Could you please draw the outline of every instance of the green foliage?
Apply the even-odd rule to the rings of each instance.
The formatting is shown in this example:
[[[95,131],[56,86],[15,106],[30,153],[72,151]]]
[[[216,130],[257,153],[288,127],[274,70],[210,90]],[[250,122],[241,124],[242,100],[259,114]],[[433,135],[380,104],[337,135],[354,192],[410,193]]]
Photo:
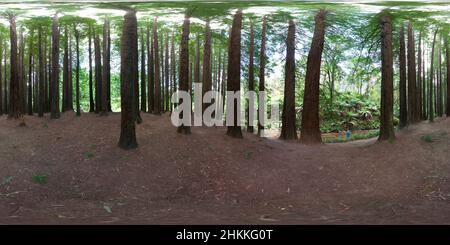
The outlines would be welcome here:
[[[427,134],[428,135],[423,135],[421,138],[421,140],[428,143],[432,143],[434,140],[432,136]]]
[[[325,99],[321,99],[321,105],[320,118],[322,119],[321,126],[321,132],[338,132],[348,130],[362,130],[375,129],[379,127],[379,103],[366,96],[363,96],[353,92],[344,92],[337,95],[331,106],[329,101]]]
[[[38,183],[36,184],[40,184],[42,185],[47,183],[48,181],[48,175],[46,174],[37,174],[33,176],[32,177],[33,182]]]

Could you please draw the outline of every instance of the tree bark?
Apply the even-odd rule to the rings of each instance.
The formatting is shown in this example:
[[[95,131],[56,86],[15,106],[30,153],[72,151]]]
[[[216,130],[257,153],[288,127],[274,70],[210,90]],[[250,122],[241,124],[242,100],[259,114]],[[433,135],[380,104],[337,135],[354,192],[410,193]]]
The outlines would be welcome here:
[[[250,35],[249,56],[249,64],[248,71],[249,75],[248,80],[248,89],[249,93],[253,92],[254,90],[254,38],[254,33],[253,24],[251,20],[250,21]],[[250,121],[250,114],[253,113],[253,108],[250,108],[249,102],[247,100],[247,121],[247,132],[252,133],[254,132],[253,123],[253,121]],[[219,56],[219,74],[220,72],[220,54]],[[253,98],[254,100],[257,98]]]
[[[101,112],[103,107],[102,104],[102,92],[103,94],[102,87],[102,67],[101,60],[100,41],[99,36],[94,33],[94,38],[95,68],[95,83],[96,87],[95,96],[96,103],[95,113],[100,113],[100,110]]]
[[[88,40],[88,48],[89,72],[89,112],[93,112],[95,111],[95,107],[93,89],[93,79],[92,60],[92,26],[90,23],[89,27]]]
[[[287,48],[286,54],[285,77],[284,100],[282,116],[282,125],[280,138],[286,140],[290,140],[297,139],[296,123],[295,106],[295,24],[291,19],[289,22],[288,33],[286,43]]]
[[[134,97],[135,93],[135,80],[138,79],[138,47],[137,24],[136,11],[128,10],[124,17],[123,30],[121,38],[121,72],[120,76],[121,80],[121,132],[118,146],[124,149],[130,149],[137,148],[138,145],[136,140],[135,123],[135,105],[137,98]]]
[[[153,45],[154,67],[154,89],[155,87],[154,94],[154,108],[153,113],[157,115],[161,115],[161,97],[160,70],[158,41],[157,26],[157,20],[155,17],[153,25]]]
[[[179,91],[183,91],[188,92],[189,90],[189,45],[189,29],[190,21],[189,16],[186,15],[183,23],[182,30],[182,35],[181,37],[179,63],[180,61],[179,70]],[[190,126],[182,124],[177,128],[177,132],[181,134],[190,134],[191,130]],[[183,113],[192,113],[183,111],[182,117],[191,116]]]
[[[418,121],[422,120],[423,116],[422,105],[422,82],[423,84],[421,70],[422,72],[422,59],[421,55],[422,49],[421,45],[422,39],[422,31],[420,31],[419,34],[419,41],[418,46],[417,61],[418,59],[417,66],[417,84],[416,99],[417,97],[416,105],[417,117]]]
[[[234,16],[230,36],[230,40],[228,52],[228,71],[227,90],[234,92],[240,91],[240,77],[241,47],[241,38],[242,16],[242,11],[243,10],[239,9]],[[234,109],[232,126],[227,126],[227,135],[236,138],[243,138],[240,123],[238,119],[238,114],[240,113],[238,104],[239,102],[234,99],[232,103],[234,108]]]
[[[416,95],[416,73],[415,68],[416,70],[415,55],[415,47],[414,34],[411,22],[408,22],[408,49],[407,53],[408,73],[408,119],[409,123],[415,123],[418,121],[416,107],[417,100]]]
[[[148,83],[148,112],[151,113],[154,111],[154,99],[155,101],[154,94],[154,63],[153,59],[154,55],[154,49],[150,33],[150,25],[151,24],[147,23],[147,42],[148,70],[148,78],[149,76]]]
[[[408,122],[407,96],[406,91],[407,91],[406,80],[406,57],[405,42],[404,29],[404,25],[402,24],[400,28],[400,33],[399,31],[400,39],[400,45],[399,64],[400,68],[399,69],[400,74],[399,86],[400,114],[400,118],[399,127],[403,127],[407,126]]]
[[[32,33],[29,40],[29,58],[28,73],[28,77],[27,96],[27,110],[29,116],[33,115],[33,76],[34,66],[32,41],[33,39],[33,33]]]
[[[56,14],[53,19],[52,30],[52,61],[51,84],[51,118],[56,119],[60,117],[59,106],[59,35],[58,18]]]
[[[3,50],[3,41],[0,37],[0,116],[3,115],[3,89],[2,70],[2,64]]]
[[[442,49],[441,34],[440,36],[438,46],[438,59],[437,78],[438,83],[437,84],[437,109],[437,113],[439,117],[442,117],[443,113],[443,105],[442,107],[443,102],[443,98],[442,93],[443,95],[442,82]]]
[[[262,24],[261,43],[260,55],[259,80],[259,93],[264,92],[265,90],[265,68],[266,56],[265,52],[266,38],[266,16],[263,16]],[[260,118],[259,113],[258,114],[258,136],[263,136],[264,129],[264,125],[263,118]],[[259,110],[264,109],[265,105],[266,104],[258,104]],[[225,103],[225,96],[223,96],[224,100]]]
[[[39,97],[38,102],[39,100],[38,111],[38,115],[39,117],[43,117],[44,113],[44,108],[45,104],[44,97],[44,86],[45,82],[44,71],[45,70],[44,63],[44,55],[42,47],[42,27],[39,27],[38,34],[38,49],[39,69]]]
[[[390,16],[381,16],[381,63],[382,61],[381,70],[382,75],[381,88],[381,101],[380,124],[380,132],[378,140],[380,141],[389,140],[393,140],[395,137],[393,123],[393,66],[392,43],[392,24]]]
[[[446,112],[446,116],[449,117],[450,117],[450,49],[449,51],[450,47],[448,40],[448,37],[445,38],[446,56],[446,61],[447,67],[446,72],[447,70],[447,93],[446,98],[447,96]]]
[[[102,79],[101,98],[102,102],[101,103],[101,115],[105,116],[106,115],[107,115],[109,110],[108,105],[109,101],[108,100],[108,93],[109,81],[108,81],[110,70],[109,63],[110,65],[109,52],[109,41],[108,43],[109,35],[109,20],[105,19],[103,27],[103,54]]]
[[[431,56],[430,62],[429,87],[429,102],[428,100],[429,110],[428,112],[429,116],[429,121],[432,122],[434,121],[434,117],[433,100],[433,91],[434,71],[434,59],[435,43],[438,30],[437,28],[434,34],[432,45]]]
[[[327,12],[324,10],[319,10],[315,18],[315,28],[311,46],[307,60],[307,67],[305,81],[305,88],[303,105],[300,142],[307,144],[321,143],[321,135],[319,121],[319,93],[320,71],[322,54],[324,45],[325,23],[325,19]]]
[[[204,38],[203,62],[202,83],[203,81],[202,90],[202,95],[204,96],[207,92],[212,90],[212,80],[211,59],[211,35],[210,24],[209,20],[207,20],[205,29]],[[209,103],[205,103],[203,104],[202,105],[202,112],[204,112],[206,108],[211,104]]]
[[[8,117],[15,119],[23,119],[23,115],[21,109],[21,103],[22,99],[20,95],[20,85],[18,60],[17,40],[16,21],[14,15],[10,14],[9,16],[10,30],[10,104],[9,113]]]
[[[171,65],[172,87],[172,91],[171,95],[176,92],[176,65],[175,48],[175,44],[174,33],[172,33],[171,48]],[[173,111],[173,103],[171,103],[171,111]]]
[[[64,45],[63,66],[63,84],[62,105],[62,112],[64,112],[69,109],[68,106],[68,102],[69,78],[69,69],[68,40],[68,33],[67,26],[65,26],[64,29]]]
[[[80,116],[81,115],[80,100],[80,86],[79,82],[80,78],[80,66],[79,43],[80,35],[79,31],[75,25],[74,28],[75,37],[76,45],[76,116]]]
[[[141,31],[141,108],[140,108],[142,112],[146,112],[147,111],[147,107],[146,102],[147,104],[146,91],[146,70],[145,58],[146,60],[145,51],[144,32],[143,28]]]
[[[168,33],[166,33],[165,42],[165,48],[164,67],[164,81],[165,87],[164,85],[165,90],[164,94],[164,98],[165,104],[164,102],[165,107],[164,110],[165,112],[169,111],[170,104],[169,87],[169,76],[170,78],[169,70],[170,72],[169,65],[169,38]]]

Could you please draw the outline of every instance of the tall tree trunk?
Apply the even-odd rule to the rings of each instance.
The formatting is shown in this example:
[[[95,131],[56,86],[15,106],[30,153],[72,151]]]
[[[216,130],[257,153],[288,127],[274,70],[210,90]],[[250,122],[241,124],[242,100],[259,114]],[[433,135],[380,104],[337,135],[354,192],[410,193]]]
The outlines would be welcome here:
[[[425,42],[423,42],[422,54],[422,82],[423,86],[422,87],[422,106],[423,116],[422,120],[426,120],[428,117],[427,108],[427,84],[426,64],[425,59],[426,55],[425,50],[426,52]]]
[[[3,50],[3,41],[0,37],[0,116],[3,115],[3,86],[2,73],[3,75],[2,68],[2,64]]]
[[[151,38],[150,31],[150,25],[151,24],[147,23],[147,42],[148,70],[148,78],[149,76],[148,83],[148,112],[151,113],[154,111],[154,104],[155,102],[154,93],[154,47],[152,41],[154,40]]]
[[[49,106],[48,108],[49,103],[48,98],[48,68],[49,66],[47,60],[47,36],[46,38],[44,34],[43,45],[43,53],[44,71],[44,79],[43,83],[44,89],[44,95],[43,100],[44,108],[44,112],[49,112]]]
[[[52,31],[52,63],[51,86],[51,95],[50,95],[52,103],[51,104],[51,111],[50,118],[55,119],[60,117],[59,108],[59,32],[58,21],[58,17],[56,14],[53,18]]]
[[[17,42],[16,21],[14,15],[10,14],[9,16],[10,30],[10,75],[10,99],[9,118],[19,119],[23,119],[21,108],[21,103],[22,99],[20,96],[20,83],[18,65],[18,57]],[[24,123],[22,120],[22,124]]]
[[[27,96],[27,109],[28,115],[33,115],[33,79],[32,79],[34,67],[34,62],[33,58],[34,58],[32,51],[33,53],[33,41],[32,43],[33,37],[33,33],[30,37],[29,42],[29,56],[28,75],[28,82],[27,91],[28,89]]]
[[[228,71],[227,90],[229,91],[236,92],[240,91],[240,75],[241,47],[241,38],[242,16],[242,11],[243,10],[239,9],[234,16],[230,36],[230,40],[228,52]],[[238,115],[241,112],[238,110],[240,107],[238,98],[237,102],[234,98],[231,105],[234,107],[232,126],[227,126],[227,135],[228,135],[234,138],[242,138],[242,133]],[[226,110],[229,110],[228,106]]]
[[[119,146],[123,149],[130,149],[137,148],[136,134],[135,129],[135,114],[134,110],[136,109],[135,105],[137,98],[134,97],[135,93],[135,79],[138,79],[138,46],[137,23],[136,12],[131,10],[126,13],[124,17],[123,32],[121,38],[121,72],[120,76],[121,80],[121,132],[119,142]]]
[[[76,116],[80,116],[81,115],[80,100],[80,86],[79,82],[80,78],[80,61],[79,56],[80,58],[79,51],[79,43],[80,35],[79,31],[75,25],[74,24],[74,29],[76,44]]]
[[[19,78],[20,82],[19,87],[21,101],[20,105],[20,109],[23,115],[25,113],[26,101],[26,84],[25,69],[24,60],[25,54],[24,56],[25,48],[25,44],[24,40],[23,31],[20,32],[20,33],[19,62]]]
[[[63,84],[62,105],[62,112],[64,112],[69,109],[68,108],[68,96],[69,84],[68,86],[69,80],[69,67],[68,46],[68,33],[67,26],[65,26],[64,29],[64,45],[63,66]]]
[[[96,89],[95,94],[95,101],[96,99],[95,105],[96,103],[95,113],[100,113],[103,107],[102,106],[102,92],[103,94],[102,87],[102,68],[101,59],[100,42],[99,35],[96,35],[94,31],[94,38],[95,68],[95,85]]]
[[[175,42],[174,33],[172,33],[171,48],[171,63],[172,87],[172,91],[171,95],[176,92],[176,66],[175,47]],[[171,111],[173,111],[173,103],[171,103]]]
[[[207,20],[205,29],[204,38],[203,63],[202,80],[203,84],[202,89],[202,95],[204,96],[207,92],[212,90],[212,80],[211,59],[211,35],[210,24],[209,20]],[[204,103],[202,106],[202,112],[204,112],[206,108],[211,104],[209,103]]]
[[[446,49],[445,49],[447,68],[447,105],[445,115],[446,113],[447,117],[450,117],[450,44],[448,40],[448,37],[446,37],[445,40],[445,45]]]
[[[144,36],[145,34],[143,29],[141,29],[141,75],[141,108],[140,108],[142,112],[146,112],[147,111],[147,107],[146,102],[147,104],[146,91],[146,70],[145,58],[146,60],[145,51],[145,41]]]
[[[197,35],[196,44],[196,53],[195,58],[196,58],[194,70],[194,83],[199,83],[201,82],[200,77],[200,37],[201,36]]]
[[[165,73],[164,71],[165,79],[165,98],[164,96],[165,104],[165,109],[164,109],[166,112],[169,111],[170,104],[169,87],[169,76],[170,78],[169,69],[169,38],[168,33],[166,33],[165,44],[165,62],[164,67]]]
[[[8,87],[8,80],[7,63],[7,54],[8,52],[6,44],[5,46],[4,63],[4,100],[4,111],[7,115],[9,113],[8,92],[9,88]]]
[[[438,116],[441,117],[443,116],[443,105],[442,107],[443,101],[443,95],[442,97],[443,92],[442,70],[442,45],[441,38],[442,36],[440,35],[438,47],[438,65],[437,72],[438,80],[437,78],[438,83],[437,98],[438,107],[437,108]]]
[[[254,33],[253,24],[251,20],[250,21],[250,36],[249,57],[249,64],[248,71],[249,75],[248,80],[248,90],[251,94],[254,90],[254,38]],[[250,121],[251,116],[250,115],[254,112],[253,108],[250,108],[250,103],[248,100],[247,103],[247,132],[252,133],[254,132],[253,123],[253,121]],[[219,61],[219,74],[220,72],[220,60]],[[254,101],[257,98],[253,98]],[[220,59],[220,55],[219,58]]]
[[[44,104],[45,106],[44,99],[44,86],[45,82],[44,71],[45,70],[44,63],[44,55],[42,47],[42,27],[39,27],[38,34],[38,49],[39,69],[39,97],[38,101],[39,101],[38,111],[38,115],[39,117],[43,117],[44,113]]]
[[[105,116],[106,115],[108,114],[108,88],[109,84],[108,80],[109,66],[109,53],[108,55],[109,48],[109,44],[108,40],[109,34],[109,20],[105,19],[103,27],[103,57],[102,76],[101,101],[102,99],[101,106],[101,115]]]
[[[259,78],[259,93],[260,93],[265,91],[265,70],[266,56],[265,52],[266,38],[266,16],[263,16],[262,24],[261,41],[260,57]],[[265,107],[265,103],[261,103],[263,104],[258,104],[259,111],[258,114],[258,136],[263,136],[264,134],[264,118],[260,118],[260,110],[263,110]],[[223,94],[224,104],[225,102],[225,97]],[[260,100],[259,100],[259,102],[264,102]]]
[[[92,60],[92,26],[90,23],[89,27],[88,40],[88,48],[89,72],[89,112],[93,112],[95,111],[95,107],[93,89],[93,79]]]
[[[72,43],[72,38],[69,31],[69,54],[69,61],[68,65],[69,69],[68,90],[68,110],[73,111],[73,62]]]
[[[107,108],[108,112],[112,112],[111,99],[111,71],[110,73],[111,68],[110,64],[111,56],[111,44],[110,25],[109,20],[106,21],[108,22],[106,27],[107,31],[107,40],[106,59],[106,63],[105,65],[107,66],[106,73],[106,84],[107,90],[106,88],[107,100]]]
[[[153,25],[153,45],[154,67],[154,88],[155,86],[154,95],[154,108],[153,113],[157,115],[161,115],[161,90],[160,77],[161,79],[160,73],[160,69],[159,52],[158,43],[157,24],[157,20],[155,17]]]
[[[164,108],[165,100],[165,79],[164,60],[164,36],[162,33],[160,36],[160,45],[159,43],[160,50],[159,55],[160,55],[159,59],[160,63],[160,86],[160,99],[161,103],[160,106],[160,110],[163,114],[165,111],[165,106]]]
[[[403,127],[407,126],[408,122],[407,96],[406,91],[407,88],[406,83],[406,57],[405,42],[404,29],[404,25],[402,24],[400,28],[400,33],[399,31],[400,39],[400,51],[399,58],[400,74],[399,89],[400,111],[400,122],[399,127]]]
[[[189,91],[188,85],[189,87],[189,29],[190,21],[189,16],[186,15],[183,23],[180,47],[179,70],[180,68],[179,75],[179,90],[187,92]],[[190,126],[182,124],[177,128],[177,132],[181,134],[190,134],[191,132]],[[183,117],[190,117],[191,112],[183,111]]]
[[[382,77],[381,86],[381,101],[380,124],[380,132],[378,140],[380,141],[387,140],[393,140],[395,137],[393,123],[393,66],[392,43],[392,24],[390,16],[381,16],[381,59],[382,63],[381,68]]]
[[[319,10],[315,18],[315,28],[311,46],[307,60],[307,67],[305,81],[305,90],[304,95],[301,128],[301,134],[300,141],[306,144],[321,143],[321,135],[319,121],[319,91],[320,73],[321,61],[324,43],[325,25],[325,19],[327,12],[324,10]]]
[[[291,19],[289,22],[288,33],[286,42],[287,48],[286,54],[285,77],[284,102],[283,106],[282,119],[282,125],[280,138],[286,140],[297,139],[296,125],[295,104],[295,24]]]
[[[419,38],[417,58],[418,59],[417,70],[417,80],[416,101],[416,105],[417,117],[418,121],[422,120],[423,116],[422,105],[422,77],[421,73],[422,69],[422,59],[421,55],[422,49],[421,45],[422,39],[422,31],[420,31],[419,34]]]

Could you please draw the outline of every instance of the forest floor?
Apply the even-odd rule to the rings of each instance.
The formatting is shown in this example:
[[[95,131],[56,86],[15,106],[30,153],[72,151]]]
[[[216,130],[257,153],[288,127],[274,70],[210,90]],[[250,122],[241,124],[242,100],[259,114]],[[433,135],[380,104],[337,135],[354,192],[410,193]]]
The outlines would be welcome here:
[[[19,122],[0,117],[0,224],[435,224],[450,223],[450,119],[438,119],[433,123],[423,122],[398,132],[394,142],[377,143],[375,138],[345,143],[307,146],[294,142],[285,142],[275,139],[259,138],[255,135],[244,133],[244,139],[234,139],[225,135],[225,128],[194,127],[189,136],[177,134],[167,115],[159,116],[142,113],[143,123],[137,126],[138,150],[123,151],[117,145],[119,135],[120,117],[117,113],[102,117],[92,114],[84,114],[80,117],[67,112],[58,120],[26,116],[26,127],[18,127]]]

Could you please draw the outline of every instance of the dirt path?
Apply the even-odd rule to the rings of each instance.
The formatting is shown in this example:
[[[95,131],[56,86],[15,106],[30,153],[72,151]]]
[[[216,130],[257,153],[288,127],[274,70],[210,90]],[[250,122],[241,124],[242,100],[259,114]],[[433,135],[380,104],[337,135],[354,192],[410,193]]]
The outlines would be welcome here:
[[[120,114],[103,117],[87,113],[77,119],[73,113],[65,113],[61,119],[26,117],[27,127],[18,127],[16,122],[0,117],[0,224],[26,223],[53,224],[116,224],[122,223],[145,224],[331,224],[339,223],[384,224],[450,223],[450,155],[449,150],[450,120],[439,120],[433,124],[423,123],[399,132],[396,142],[378,144],[374,139],[316,146],[305,146],[298,143],[259,138],[246,132],[242,140],[226,137],[224,128],[194,128],[192,136],[179,135],[170,123],[168,115],[158,116],[142,114],[144,122],[137,127],[139,149],[125,152],[116,146],[118,141]],[[42,182],[35,179],[40,176],[46,176]],[[420,138],[427,134],[427,141]]]

